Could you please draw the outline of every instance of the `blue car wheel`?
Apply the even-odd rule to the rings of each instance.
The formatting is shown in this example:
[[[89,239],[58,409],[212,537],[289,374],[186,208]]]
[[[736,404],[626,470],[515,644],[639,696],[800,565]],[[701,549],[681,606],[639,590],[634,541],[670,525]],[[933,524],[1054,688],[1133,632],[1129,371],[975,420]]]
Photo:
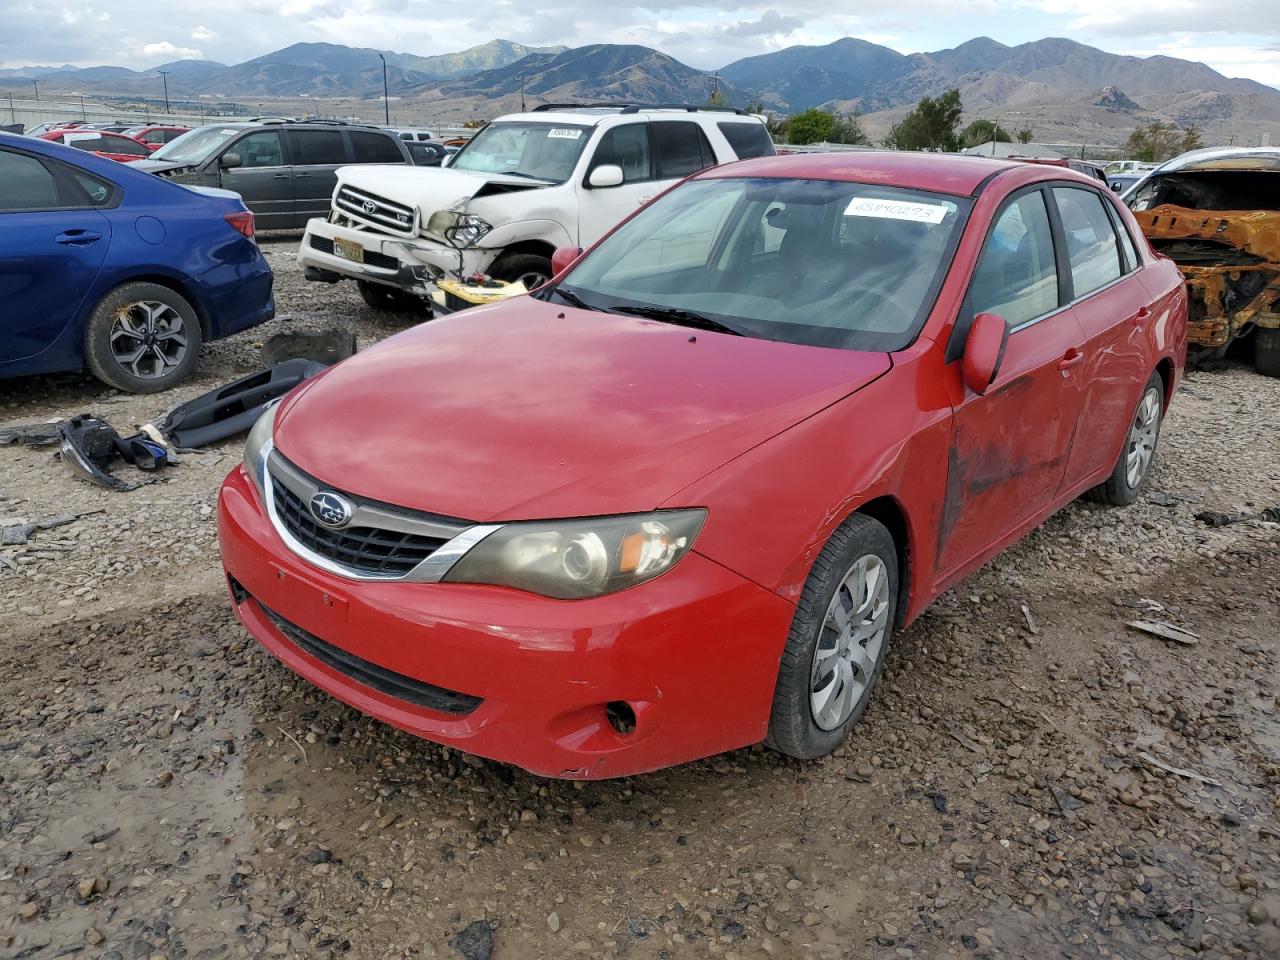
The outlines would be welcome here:
[[[187,377],[196,365],[202,340],[200,322],[191,304],[183,297],[167,287],[145,282],[129,282],[111,291],[94,309],[85,330],[85,359],[91,373],[106,384],[131,393],[151,393],[167,389]]]

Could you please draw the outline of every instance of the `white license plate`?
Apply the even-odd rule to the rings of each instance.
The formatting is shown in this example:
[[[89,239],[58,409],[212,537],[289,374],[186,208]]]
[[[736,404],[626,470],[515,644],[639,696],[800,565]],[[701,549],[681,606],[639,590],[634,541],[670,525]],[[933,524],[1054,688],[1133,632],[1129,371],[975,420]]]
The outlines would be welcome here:
[[[335,238],[334,243],[334,252],[335,256],[355,262],[363,262],[364,258],[364,248],[357,242],[339,238]]]

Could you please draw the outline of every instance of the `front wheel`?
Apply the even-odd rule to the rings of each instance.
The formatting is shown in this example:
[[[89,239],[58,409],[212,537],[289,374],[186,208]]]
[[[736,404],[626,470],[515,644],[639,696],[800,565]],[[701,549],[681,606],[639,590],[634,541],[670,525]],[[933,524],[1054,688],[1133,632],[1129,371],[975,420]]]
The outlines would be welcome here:
[[[1163,377],[1157,372],[1152,374],[1144,390],[1130,423],[1124,446],[1108,480],[1086,492],[1086,497],[1092,501],[1121,506],[1131,504],[1137,499],[1148,476],[1154,459],[1162,423],[1164,388]]]
[[[1266,376],[1280,378],[1280,328],[1265,328],[1259,327],[1256,332],[1255,339],[1255,365],[1258,372]]]
[[[84,347],[86,365],[95,377],[112,387],[131,393],[152,393],[167,389],[186,378],[196,365],[202,340],[200,322],[192,305],[181,295],[167,287],[145,282],[129,282],[111,291],[93,310],[86,325]]]
[[[532,291],[546,283],[552,277],[552,265],[550,259],[539,255],[538,254],[508,254],[501,257],[491,266],[488,272],[494,279],[511,282],[523,282],[527,290]]]
[[[782,656],[766,742],[781,753],[801,759],[813,759],[834,751],[864,714],[881,673],[897,613],[899,577],[897,549],[887,529],[872,517],[856,514],[839,527],[822,550],[806,582]]]

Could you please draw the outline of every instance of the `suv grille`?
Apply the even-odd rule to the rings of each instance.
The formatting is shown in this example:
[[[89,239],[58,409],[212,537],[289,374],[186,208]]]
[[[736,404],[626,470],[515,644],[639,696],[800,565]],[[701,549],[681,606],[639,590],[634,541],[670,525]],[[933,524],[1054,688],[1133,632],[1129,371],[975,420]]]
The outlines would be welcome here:
[[[312,516],[308,505],[282,483],[272,483],[276,514],[287,532],[305,548],[357,572],[374,576],[397,577],[407,574],[445,543],[446,539],[371,527],[350,527],[338,530],[323,527]]]
[[[334,205],[348,215],[364,222],[384,228],[390,232],[406,236],[413,236],[417,233],[416,214],[412,208],[368,192],[343,185],[339,190],[334,200]]]

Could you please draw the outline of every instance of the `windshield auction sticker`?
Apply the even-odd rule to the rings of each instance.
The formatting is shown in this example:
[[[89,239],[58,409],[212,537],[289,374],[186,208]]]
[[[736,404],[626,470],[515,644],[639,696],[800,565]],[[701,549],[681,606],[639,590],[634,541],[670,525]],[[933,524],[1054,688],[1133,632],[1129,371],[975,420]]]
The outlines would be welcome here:
[[[947,207],[942,205],[866,197],[854,197],[844,211],[844,216],[852,216],[900,220],[936,224],[941,223],[947,212]]]
[[[548,139],[563,139],[576,140],[580,138],[583,131],[579,129],[567,128],[553,128],[547,135]]]

